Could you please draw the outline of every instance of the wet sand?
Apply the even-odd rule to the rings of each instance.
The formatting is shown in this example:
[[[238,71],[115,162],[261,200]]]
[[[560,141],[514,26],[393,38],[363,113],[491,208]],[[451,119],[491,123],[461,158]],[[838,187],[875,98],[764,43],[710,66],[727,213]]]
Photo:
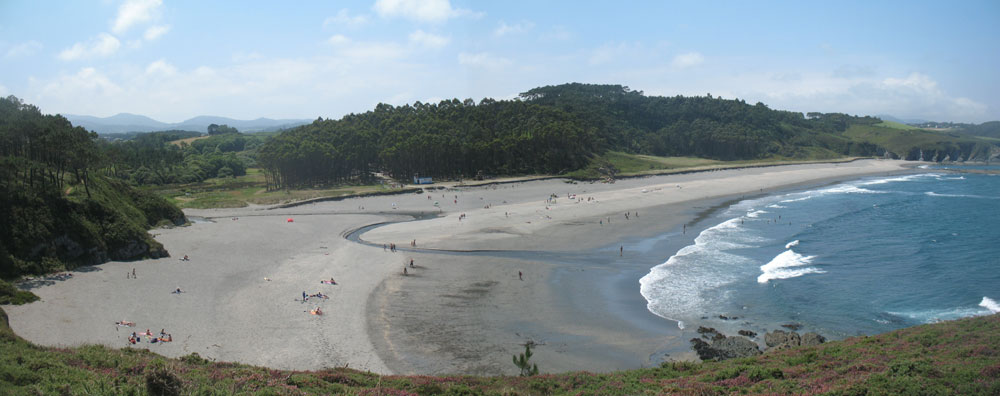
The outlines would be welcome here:
[[[903,162],[870,160],[838,164],[816,164],[719,171],[621,180],[616,183],[569,183],[559,179],[448,189],[429,188],[425,193],[348,199],[282,209],[260,207],[186,211],[187,215],[208,217],[214,222],[152,231],[174,257],[134,262],[112,262],[76,271],[71,279],[36,282],[30,286],[43,300],[25,306],[6,306],[13,329],[20,335],[42,345],[70,346],[93,343],[125,348],[130,331],[165,329],[175,340],[168,344],[135,344],[171,357],[196,352],[206,358],[286,369],[314,369],[346,366],[381,373],[425,373],[514,374],[510,356],[523,351],[522,343],[537,342],[535,359],[544,372],[575,370],[604,371],[654,365],[666,358],[683,359],[692,357],[675,324],[649,313],[639,292],[638,279],[661,259],[642,256],[649,237],[663,235],[661,243],[682,245],[691,235],[679,236],[683,224],[695,224],[699,215],[725,200],[800,184],[901,171]],[[436,215],[441,217],[383,225],[359,235],[364,244],[343,238],[350,231],[369,224],[410,219],[403,214]],[[329,300],[300,301],[302,292],[330,294]],[[457,253],[433,250],[509,250],[505,252]],[[396,243],[399,252],[384,252],[381,243]],[[118,319],[136,322],[136,328],[117,327]],[[326,313],[320,317],[307,312],[318,305]],[[336,278],[337,286],[321,285],[320,279]],[[401,271],[411,257],[416,267]],[[125,278],[136,267],[137,279]],[[184,293],[170,294],[178,286]]]

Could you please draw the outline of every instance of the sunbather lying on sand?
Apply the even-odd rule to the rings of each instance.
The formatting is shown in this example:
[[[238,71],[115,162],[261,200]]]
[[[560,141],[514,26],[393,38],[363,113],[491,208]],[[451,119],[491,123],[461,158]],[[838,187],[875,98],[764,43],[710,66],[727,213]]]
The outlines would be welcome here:
[[[134,324],[136,323],[123,320],[115,323],[117,324],[115,325],[127,327],[132,327],[136,325]]]

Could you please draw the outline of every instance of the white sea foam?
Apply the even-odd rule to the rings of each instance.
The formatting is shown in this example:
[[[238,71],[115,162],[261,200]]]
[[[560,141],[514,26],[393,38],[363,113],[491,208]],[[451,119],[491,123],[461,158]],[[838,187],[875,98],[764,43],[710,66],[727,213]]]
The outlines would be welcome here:
[[[894,177],[890,177],[871,180],[859,184],[862,185],[875,185],[888,183],[895,182],[901,182],[910,181],[921,178],[932,177],[939,178],[940,174],[928,173],[923,174],[918,174],[902,176]]]
[[[795,240],[791,242],[785,245],[786,250],[787,249],[789,249],[793,247],[798,245],[800,242],[799,240]]]
[[[783,209],[787,207],[786,206],[782,206],[777,204],[770,204],[772,205],[767,205],[767,208]]]
[[[679,328],[683,329],[685,320],[695,320],[712,307],[718,305],[719,294],[711,292],[738,279],[739,275],[731,269],[745,265],[752,261],[742,256],[726,252],[726,250],[748,247],[738,242],[752,239],[740,225],[741,218],[734,218],[702,231],[695,239],[695,243],[684,247],[662,264],[652,268],[648,273],[640,279],[640,292],[647,301],[647,308],[653,313],[664,318],[677,321]]]
[[[924,192],[925,195],[935,197],[940,197],[963,198],[988,199],[1000,199],[1000,197],[993,197],[977,195],[967,194],[942,194],[936,193],[932,191]]]
[[[991,310],[977,307],[954,307],[956,308],[937,309],[894,312],[887,312],[897,316],[904,317],[918,321],[922,323],[935,323],[947,320],[953,320],[968,317],[978,316],[990,314]]]
[[[1000,313],[1000,305],[994,300],[984,296],[981,302],[980,302],[979,306],[983,307],[987,309],[992,313]]]
[[[746,216],[750,218],[756,218],[760,216],[762,214],[770,213],[770,212],[762,210],[755,210],[748,212]]]
[[[762,273],[757,279],[758,283],[766,283],[771,280],[793,278],[812,273],[826,273],[823,270],[812,267],[801,268],[810,264],[816,256],[805,256],[797,253],[789,249],[774,257],[770,262],[760,267]]]
[[[803,201],[810,199],[814,197],[813,195],[808,195],[801,197],[792,199],[784,200],[780,201],[780,203],[789,203]]]

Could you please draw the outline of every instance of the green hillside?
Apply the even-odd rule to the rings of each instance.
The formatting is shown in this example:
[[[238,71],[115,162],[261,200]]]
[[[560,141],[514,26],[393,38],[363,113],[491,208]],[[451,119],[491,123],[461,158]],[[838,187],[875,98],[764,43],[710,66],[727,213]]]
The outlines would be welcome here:
[[[712,97],[650,96],[619,85],[572,84],[534,88],[521,94],[517,100],[449,100],[400,106],[381,104],[366,113],[348,115],[338,120],[320,120],[285,132],[261,145],[257,160],[265,172],[269,189],[290,189],[368,181],[375,172],[405,180],[416,174],[438,178],[540,174],[591,175],[616,153],[662,157],[689,157],[719,161],[765,161],[834,159],[846,157],[877,156],[918,159],[922,150],[925,158],[986,159],[996,154],[996,142],[965,135],[938,134],[874,118],[832,113],[801,113],[770,109],[764,104]],[[659,167],[655,162],[635,166]]]
[[[167,224],[184,224],[185,218],[181,211],[159,196],[136,189],[124,181],[107,175],[104,171],[113,166],[113,160],[103,155],[99,149],[96,135],[72,125],[62,116],[43,115],[36,107],[22,103],[16,97],[0,98],[0,225],[0,278],[11,279],[24,275],[49,273],[112,260],[124,260],[165,256],[168,252],[146,232],[151,227]],[[13,293],[3,292],[0,301],[13,296],[14,300],[24,301]],[[0,290],[11,290],[0,282]]]
[[[918,160],[922,156],[924,160],[930,161],[934,160],[941,161],[947,157],[953,160],[960,158],[967,160],[975,158],[986,158],[991,155],[991,151],[996,150],[997,144],[984,139],[951,132],[930,131],[917,128],[903,129],[895,127],[884,127],[876,125],[862,125],[856,124],[851,126],[842,134],[856,142],[868,143],[873,144],[889,152],[891,156],[908,160]]]
[[[341,367],[317,371],[287,371],[230,363],[213,363],[194,354],[172,360],[150,352],[135,348],[114,349],[102,346],[66,348],[37,347],[18,337],[8,328],[6,315],[0,312],[0,395],[71,394],[126,395],[315,395],[338,394],[377,395],[646,395],[671,394],[698,395],[748,394],[905,395],[1000,395],[1000,316],[996,315],[914,327],[870,337],[857,337],[835,342],[768,353],[757,357],[705,363],[666,363],[658,367],[600,374],[580,372],[523,377],[425,376],[382,376]],[[537,348],[535,354],[545,354],[544,348]]]

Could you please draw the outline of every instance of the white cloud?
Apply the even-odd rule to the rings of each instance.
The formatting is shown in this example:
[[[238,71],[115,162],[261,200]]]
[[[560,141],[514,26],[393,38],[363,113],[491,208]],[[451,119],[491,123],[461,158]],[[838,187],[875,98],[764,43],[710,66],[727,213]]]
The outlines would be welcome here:
[[[762,76],[750,74],[741,74],[725,78],[715,78],[712,83],[694,82],[702,85],[702,89],[715,93],[724,89],[734,90],[733,96],[744,98],[748,101],[762,101],[772,108],[799,111],[841,112],[858,115],[888,114],[899,117],[932,119],[940,121],[982,119],[988,118],[988,106],[968,98],[949,94],[930,76],[916,72],[901,76],[878,77],[861,76],[848,78],[828,73],[796,73],[797,79],[766,78]]]
[[[409,35],[409,40],[413,43],[431,48],[441,48],[445,46],[449,43],[450,39],[446,37],[425,32],[418,29]]]
[[[113,36],[107,33],[100,33],[97,37],[93,38],[87,43],[75,43],[72,47],[65,49],[59,53],[58,58],[65,61],[107,56],[113,54],[120,48],[121,44],[119,40]]]
[[[548,31],[541,35],[540,38],[545,41],[565,41],[569,40],[573,38],[573,33],[564,26],[559,25],[553,27]]]
[[[618,60],[624,60],[632,62],[646,57],[651,50],[644,49],[642,45],[638,43],[631,44],[629,43],[620,43],[616,44],[607,44],[597,48],[592,51],[588,60],[590,64],[597,65],[609,63]]]
[[[32,40],[12,46],[6,53],[5,58],[11,59],[28,57],[33,55],[39,51],[43,46],[40,42]]]
[[[506,24],[504,21],[500,21],[499,26],[494,30],[493,35],[496,37],[501,37],[508,34],[513,34],[522,33],[532,29],[534,26],[534,24],[528,21],[523,21],[510,25]]]
[[[91,67],[87,67],[72,75],[61,75],[43,86],[41,90],[41,96],[46,97],[53,97],[57,100],[66,101],[88,102],[88,100],[79,100],[79,98],[91,98],[94,96],[112,96],[121,94],[123,89],[104,74]]]
[[[326,18],[323,23],[324,28],[329,26],[348,27],[357,27],[366,24],[368,21],[368,17],[364,15],[360,15],[350,16],[348,9],[340,9],[336,15]]]
[[[340,34],[336,34],[332,36],[328,39],[328,43],[335,45],[343,45],[351,42],[352,41],[348,38]]]
[[[164,76],[172,76],[177,73],[177,69],[172,65],[168,63],[165,60],[161,59],[151,63],[146,67],[145,72],[147,75]]]
[[[693,67],[699,65],[704,62],[704,57],[700,53],[694,52],[687,53],[678,55],[673,58],[672,65],[676,68],[682,69],[687,68]]]
[[[112,26],[112,31],[117,34],[121,34],[125,32],[134,25],[152,21],[159,16],[162,0],[127,0],[118,8],[118,13]]]
[[[421,22],[437,23],[442,22],[454,17],[468,16],[476,18],[481,17],[484,13],[461,9],[452,8],[449,0],[376,0],[373,9],[380,16],[384,18],[403,18]]]
[[[485,68],[490,69],[498,69],[510,66],[512,62],[508,59],[495,56],[487,52],[482,52],[473,54],[467,53],[460,53],[458,56],[458,60],[460,65]]]
[[[143,35],[144,39],[148,41],[153,41],[160,37],[169,31],[171,27],[168,25],[155,25],[146,29]]]

